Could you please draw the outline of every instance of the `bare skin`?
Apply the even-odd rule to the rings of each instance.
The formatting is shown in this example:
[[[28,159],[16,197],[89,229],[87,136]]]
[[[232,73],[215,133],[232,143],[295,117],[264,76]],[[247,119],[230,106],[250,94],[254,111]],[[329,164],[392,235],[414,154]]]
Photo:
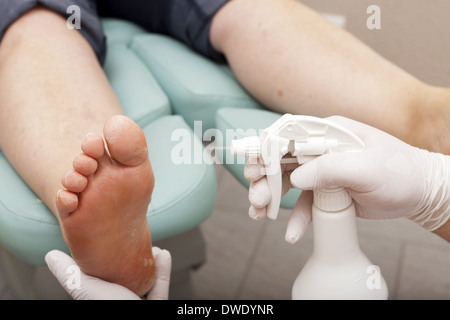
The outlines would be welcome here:
[[[450,221],[447,221],[444,225],[434,231],[433,232],[442,238],[450,242]]]
[[[131,120],[123,116],[115,116],[106,123],[103,134],[110,154],[105,151],[103,138],[96,134],[89,134],[82,145],[83,152],[75,158],[73,163],[74,169],[63,175],[62,184],[66,189],[58,192],[56,202],[64,238],[71,249],[72,256],[76,260],[82,271],[110,282],[121,284],[141,296],[150,290],[155,280],[155,268],[152,255],[150,230],[146,219],[146,215],[154,184],[154,178],[148,155],[146,140],[142,130]]]
[[[374,126],[418,147],[450,155],[450,89],[429,86],[385,59],[352,35],[329,22],[319,14],[296,0],[232,0],[219,10],[212,23],[210,38],[214,48],[224,53],[232,69],[243,86],[267,107],[282,113],[304,114],[322,117],[341,115]]]
[[[143,155],[147,150],[142,131],[131,120],[113,117],[122,114],[122,109],[90,45],[78,31],[67,29],[65,18],[46,9],[35,8],[10,25],[0,44],[0,147],[16,170],[59,220],[64,237],[75,259],[85,273],[119,283],[141,295],[148,291],[154,280],[154,270],[149,227],[145,218],[153,185],[153,174],[148,158]],[[105,122],[104,134],[112,156],[107,155],[101,147],[101,136]],[[80,156],[80,144],[88,132],[93,132],[82,146],[83,152]],[[136,149],[128,150],[129,141],[136,141]],[[115,130],[128,139],[124,146],[124,140],[115,134]],[[64,186],[67,190],[59,192]]]

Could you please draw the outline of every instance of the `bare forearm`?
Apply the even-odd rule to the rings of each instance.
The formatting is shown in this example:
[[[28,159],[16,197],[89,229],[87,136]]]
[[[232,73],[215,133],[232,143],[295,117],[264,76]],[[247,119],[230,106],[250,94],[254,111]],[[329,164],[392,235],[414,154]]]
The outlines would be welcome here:
[[[449,220],[442,226],[433,232],[435,233],[439,236],[448,241],[449,243],[450,241],[450,220]]]

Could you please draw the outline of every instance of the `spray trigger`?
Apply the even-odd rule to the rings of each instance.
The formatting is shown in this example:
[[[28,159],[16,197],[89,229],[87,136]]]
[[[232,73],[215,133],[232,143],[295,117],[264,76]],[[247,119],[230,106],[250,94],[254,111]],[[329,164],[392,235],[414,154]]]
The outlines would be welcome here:
[[[243,156],[250,159],[259,159],[265,167],[265,171],[272,197],[267,209],[267,216],[274,221],[277,217],[281,201],[282,181],[281,163],[296,163],[301,165],[319,156],[333,152],[359,152],[364,150],[364,144],[360,138],[348,130],[331,121],[321,118],[309,116],[285,114],[270,126],[262,131],[260,136],[253,136],[231,141],[231,153],[235,156]]]

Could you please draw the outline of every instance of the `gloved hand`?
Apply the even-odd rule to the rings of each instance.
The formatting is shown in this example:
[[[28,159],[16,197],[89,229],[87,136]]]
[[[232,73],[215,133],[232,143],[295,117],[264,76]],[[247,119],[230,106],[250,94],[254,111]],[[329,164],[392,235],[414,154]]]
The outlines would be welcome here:
[[[53,250],[45,255],[45,260],[50,270],[69,295],[76,300],[140,300],[142,299],[128,289],[117,284],[107,282],[98,278],[87,275],[78,269],[80,273],[79,286],[74,283],[72,278],[75,272],[73,271],[78,267],[75,261],[68,255],[58,250]],[[146,300],[167,300],[168,298],[171,267],[171,256],[169,252],[156,247],[152,247],[156,268],[156,281],[153,287],[145,297]]]
[[[354,200],[357,216],[370,219],[385,219],[406,217],[416,222],[426,229],[432,231],[443,225],[450,218],[450,157],[430,152],[413,147],[380,130],[343,117],[331,117],[327,120],[333,121],[356,134],[364,141],[366,148],[364,152],[326,154],[296,168],[284,168],[283,180],[284,192],[288,190],[289,185],[302,190],[322,189],[331,186],[345,187]],[[264,218],[266,207],[270,200],[270,191],[262,169],[262,163],[246,165],[244,174],[251,183],[249,193],[250,206],[249,215],[254,218]],[[301,237],[311,221],[311,211],[313,199],[312,191],[303,191],[294,208],[289,221],[285,240],[293,244]]]

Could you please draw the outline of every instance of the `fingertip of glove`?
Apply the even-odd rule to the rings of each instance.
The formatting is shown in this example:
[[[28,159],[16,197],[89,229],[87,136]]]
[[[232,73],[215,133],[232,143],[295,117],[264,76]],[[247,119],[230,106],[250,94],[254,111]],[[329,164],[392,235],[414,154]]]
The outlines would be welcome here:
[[[299,167],[292,172],[290,176],[290,181],[293,187],[303,190],[308,190],[314,188],[316,183],[317,167],[317,161],[311,161]]]
[[[254,220],[262,220],[266,215],[266,211],[265,207],[262,208],[258,208],[252,205],[249,209],[249,213],[248,213],[251,219],[252,218]]]
[[[163,256],[166,257],[171,255],[169,251],[165,249],[162,249],[158,247],[155,246],[153,247],[152,248],[153,255]]]
[[[269,187],[266,180],[265,179],[256,182],[252,182],[250,186],[249,191],[248,198],[251,205],[257,208],[262,208],[266,206],[270,203],[271,199],[271,195]]]
[[[302,172],[306,164],[302,166],[304,167],[300,167],[295,170],[291,173],[290,178],[291,183],[294,187],[298,187],[302,185]]]
[[[45,255],[44,259],[47,264],[49,264],[56,261],[57,260],[61,257],[61,253],[60,251],[55,249],[50,251]]]
[[[285,241],[289,243],[290,244],[294,244],[299,240],[300,234],[291,234],[287,233],[285,236]]]
[[[167,261],[172,259],[171,254],[168,250],[164,249],[162,249],[160,253],[161,256]]]

